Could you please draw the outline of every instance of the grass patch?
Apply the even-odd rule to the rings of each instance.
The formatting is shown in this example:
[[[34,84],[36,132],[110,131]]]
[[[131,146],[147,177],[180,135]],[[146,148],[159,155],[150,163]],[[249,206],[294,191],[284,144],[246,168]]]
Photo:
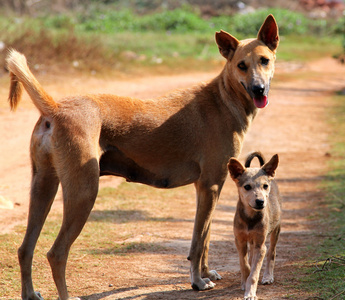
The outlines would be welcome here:
[[[288,36],[283,36],[279,45],[277,53],[277,59],[287,61],[296,61],[305,62],[326,57],[331,57],[335,55],[340,54],[342,50],[342,40],[340,36],[326,37],[321,38],[314,36],[310,36],[304,35],[300,36],[294,35]]]
[[[334,104],[330,110],[330,117],[329,122],[333,129],[330,138],[332,144],[332,148],[330,164],[330,171],[326,175],[322,184],[326,193],[325,208],[320,219],[322,239],[318,245],[310,250],[314,253],[314,257],[318,257],[317,262],[308,260],[307,267],[302,268],[307,275],[299,280],[302,286],[320,299],[345,299],[345,288],[344,284],[345,280],[345,201],[344,197],[345,193],[345,142],[344,138],[345,134],[345,95],[338,95],[330,99]]]
[[[92,72],[92,74],[116,71],[133,74],[178,72],[192,70],[211,70],[219,66],[219,61],[224,61],[218,52],[214,39],[214,32],[222,29],[228,31],[239,39],[255,37],[265,17],[271,12],[275,15],[282,39],[278,54],[278,59],[289,60],[308,60],[341,53],[343,28],[343,20],[316,21],[309,19],[302,14],[281,9],[263,9],[247,15],[220,16],[205,19],[190,7],[184,7],[173,10],[166,10],[140,15],[128,9],[106,6],[56,15],[43,15],[33,18],[26,16],[0,16],[0,27],[5,29],[0,32],[1,47],[17,49],[28,57],[30,65],[37,71],[46,71],[59,69],[65,72],[71,70]],[[6,51],[0,51],[0,60],[3,64]]]

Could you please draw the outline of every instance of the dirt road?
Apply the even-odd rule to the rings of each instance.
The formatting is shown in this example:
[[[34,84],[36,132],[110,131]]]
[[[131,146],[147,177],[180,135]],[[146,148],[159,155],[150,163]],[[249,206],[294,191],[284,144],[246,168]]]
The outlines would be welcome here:
[[[283,199],[283,218],[282,231],[277,251],[276,282],[271,286],[259,286],[258,293],[260,299],[283,299],[284,295],[290,294],[304,299],[307,295],[298,295],[296,291],[286,291],[284,283],[287,279],[293,281],[296,276],[292,263],[299,260],[307,244],[317,245],[319,239],[313,235],[317,230],[317,221],[311,218],[317,211],[317,204],[324,196],[317,186],[326,169],[327,154],[329,150],[327,139],[329,131],[325,118],[325,112],[329,105],[325,99],[334,91],[344,87],[344,78],[345,68],[331,59],[325,59],[304,65],[285,63],[278,64],[269,98],[271,103],[258,114],[246,138],[241,159],[252,150],[261,150],[267,158],[276,153],[280,154],[280,163],[277,173],[278,182]],[[84,299],[242,299],[242,292],[239,287],[240,283],[238,259],[233,241],[232,222],[237,196],[234,184],[227,179],[213,220],[210,253],[210,266],[220,272],[223,277],[214,290],[198,293],[191,290],[188,277],[188,264],[186,260],[192,232],[195,204],[194,199],[187,200],[190,208],[183,212],[184,218],[187,214],[189,222],[157,222],[154,236],[139,231],[133,239],[141,241],[160,242],[165,246],[164,253],[144,252],[129,258],[118,256],[112,265],[107,265],[100,271],[102,275],[91,272],[79,285],[78,278],[71,279],[70,284],[75,296],[84,294]],[[30,180],[29,147],[30,134],[38,117],[38,113],[26,96],[15,114],[10,112],[5,101],[7,97],[8,80],[0,77],[0,94],[2,101],[0,105],[0,234],[12,232],[16,225],[26,225]],[[177,76],[144,77],[133,80],[114,80],[85,77],[69,78],[40,76],[39,80],[53,97],[61,97],[68,94],[95,93],[111,93],[145,98],[149,98],[161,95],[173,89],[180,88],[214,77],[217,73],[199,73]],[[100,187],[115,186],[123,179],[115,178],[102,178]],[[52,209],[59,210],[62,205],[60,193]]]

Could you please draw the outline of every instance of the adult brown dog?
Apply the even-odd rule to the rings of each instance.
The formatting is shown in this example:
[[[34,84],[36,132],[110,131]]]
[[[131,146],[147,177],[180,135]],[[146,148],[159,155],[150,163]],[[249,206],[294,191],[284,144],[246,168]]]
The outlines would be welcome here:
[[[257,112],[257,108],[263,108],[268,104],[267,96],[274,71],[275,52],[279,42],[278,28],[273,16],[269,15],[259,31],[257,38],[240,41],[223,31],[216,32],[216,39],[220,52],[228,61],[220,75],[208,83],[173,93],[155,100],[141,100],[110,95],[92,95],[71,97],[56,101],[46,93],[30,71],[24,56],[12,50],[7,59],[8,68],[11,74],[10,105],[15,110],[20,98],[23,85],[41,114],[33,132],[31,143],[32,177],[31,195],[27,230],[23,243],[18,251],[21,273],[23,299],[40,299],[33,289],[31,270],[34,249],[41,230],[56,194],[60,182],[62,186],[64,205],[63,223],[57,238],[47,255],[60,299],[68,299],[65,271],[69,249],[80,233],[90,213],[98,192],[99,176],[106,175],[122,176],[129,181],[142,183],[161,188],[170,188],[194,183],[197,195],[197,208],[190,254],[192,287],[197,290],[206,290],[214,287],[213,281],[221,278],[216,271],[209,271],[208,258],[211,218],[227,174],[227,163],[230,157],[238,157],[244,136]]]

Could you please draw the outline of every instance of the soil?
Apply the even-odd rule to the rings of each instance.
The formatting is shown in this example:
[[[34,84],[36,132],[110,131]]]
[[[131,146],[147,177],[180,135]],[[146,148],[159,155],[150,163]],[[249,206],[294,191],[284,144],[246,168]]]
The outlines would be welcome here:
[[[335,91],[344,88],[344,67],[329,57],[315,62],[303,64],[291,63],[277,63],[276,74],[269,96],[270,102],[269,106],[260,111],[246,137],[241,157],[242,161],[250,151],[261,150],[267,159],[277,152],[280,157],[277,178],[283,201],[283,213],[282,230],[277,249],[277,259],[275,271],[275,283],[270,286],[258,286],[258,299],[286,299],[287,295],[294,295],[295,299],[306,299],[309,295],[300,291],[286,289],[287,280],[291,283],[303,276],[296,269],[296,263],[306,256],[307,247],[311,245],[317,246],[320,240],[317,217],[319,206],[325,196],[318,185],[326,171],[329,152],[328,136],[330,132],[325,113],[330,104],[326,99]],[[69,285],[72,294],[89,300],[98,299],[242,299],[243,293],[240,289],[239,265],[232,230],[232,222],[237,199],[237,193],[233,182],[228,178],[223,190],[213,219],[209,262],[223,277],[212,291],[196,292],[191,289],[188,274],[189,263],[186,258],[190,244],[196,203],[191,198],[183,212],[176,209],[176,218],[183,218],[188,222],[157,222],[152,235],[138,228],[135,236],[130,241],[157,242],[164,246],[165,251],[143,251],[129,257],[123,256],[115,257],[113,265],[104,265],[96,272],[94,267],[81,282],[72,278]],[[26,225],[30,182],[29,142],[31,132],[39,115],[26,95],[16,113],[11,113],[5,103],[0,104],[0,206],[0,234],[14,232],[16,225]],[[69,78],[46,75],[38,78],[48,92],[56,98],[71,94],[94,93],[109,93],[146,98],[158,96],[174,89],[186,87],[201,81],[213,78],[218,72],[166,76],[151,76],[133,79],[103,78],[84,76]],[[101,178],[101,187],[115,187],[124,180],[114,177]],[[2,99],[7,99],[8,79],[0,78],[0,94]],[[51,210],[58,211],[62,206],[60,191]],[[68,277],[79,271],[68,268]],[[85,269],[88,262],[85,257]]]

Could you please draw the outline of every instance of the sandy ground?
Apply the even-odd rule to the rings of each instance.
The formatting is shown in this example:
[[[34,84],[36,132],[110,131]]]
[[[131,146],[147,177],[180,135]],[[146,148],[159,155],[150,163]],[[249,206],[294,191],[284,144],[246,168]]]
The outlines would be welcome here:
[[[270,105],[259,113],[246,137],[241,159],[252,150],[261,150],[267,158],[276,153],[280,154],[280,162],[277,177],[283,200],[283,216],[282,231],[277,250],[276,281],[272,286],[259,286],[258,295],[260,299],[282,299],[287,293],[283,279],[289,277],[293,280],[293,262],[298,261],[307,245],[318,244],[317,228],[318,224],[312,217],[317,211],[319,201],[323,199],[323,194],[318,185],[327,168],[326,164],[329,149],[328,138],[329,131],[325,118],[329,103],[325,100],[332,92],[344,87],[345,68],[332,59],[325,58],[316,62],[303,65],[288,63],[278,64],[270,95]],[[139,230],[136,240],[153,242],[160,241],[168,250],[162,256],[148,251],[129,258],[123,257],[116,258],[116,267],[121,276],[114,274],[110,266],[105,266],[101,273],[109,277],[105,285],[96,284],[98,274],[89,273],[91,283],[77,295],[87,299],[241,299],[243,294],[240,288],[239,268],[235,247],[233,242],[232,223],[237,197],[233,182],[229,178],[225,185],[213,220],[210,253],[210,266],[216,268],[223,277],[214,290],[199,293],[191,290],[188,278],[188,263],[185,258],[190,244],[195,207],[195,199],[190,199],[189,223],[160,224],[156,227],[154,236],[149,236]],[[0,95],[3,100],[0,106],[0,234],[12,232],[17,225],[25,225],[28,206],[28,198],[30,183],[29,141],[31,132],[38,117],[38,113],[26,95],[16,113],[11,113],[5,102],[8,90],[8,80],[0,77]],[[103,79],[88,77],[71,78],[40,76],[39,79],[46,90],[54,97],[60,97],[71,94],[92,93],[111,93],[146,98],[156,97],[176,88],[182,88],[213,77],[218,73],[196,73],[194,74],[138,78],[134,80],[120,79]],[[118,185],[123,179],[113,177],[101,178],[101,187]],[[60,210],[62,205],[60,192],[51,210]],[[73,283],[69,289],[74,290]]]

